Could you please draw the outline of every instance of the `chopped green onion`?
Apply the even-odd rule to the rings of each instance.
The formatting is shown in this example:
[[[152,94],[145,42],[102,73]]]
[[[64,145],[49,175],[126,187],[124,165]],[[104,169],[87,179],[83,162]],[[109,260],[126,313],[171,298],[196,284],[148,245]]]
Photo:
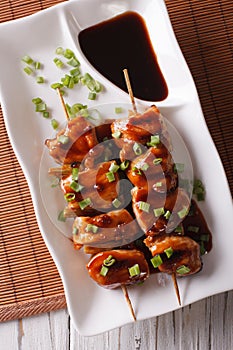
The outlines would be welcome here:
[[[157,158],[153,160],[153,164],[156,165],[158,165],[162,162],[162,158]]]
[[[102,266],[100,271],[100,275],[104,277],[107,275],[109,268],[103,265]]]
[[[190,268],[184,265],[182,265],[176,269],[176,272],[181,275],[182,275],[186,274],[190,272]]]
[[[38,97],[37,98],[33,98],[32,101],[34,104],[38,104],[42,102],[42,99]]]
[[[120,169],[123,171],[127,169],[129,165],[129,161],[127,160],[126,160],[120,164]]]
[[[139,204],[139,209],[145,212],[149,213],[150,208],[150,204],[146,202],[140,201]]]
[[[113,172],[110,172],[106,173],[106,176],[109,182],[111,182],[115,181],[115,177]]]
[[[77,181],[78,180],[79,168],[72,168],[72,179],[73,181]]]
[[[184,172],[184,167],[185,167],[183,163],[177,163],[174,165],[174,169],[177,173],[181,173]]]
[[[24,68],[24,72],[29,75],[32,75],[33,74],[33,70],[29,67],[28,66]]]
[[[121,134],[121,132],[119,131],[115,131],[117,132],[112,133],[112,137],[117,139],[120,138]]]
[[[116,197],[112,202],[112,204],[115,208],[119,208],[121,204],[120,199],[119,201]]]
[[[204,242],[208,242],[210,238],[209,235],[210,234],[204,234],[200,236],[200,240]]]
[[[70,71],[70,75],[73,76],[79,76],[80,74],[80,69],[77,67],[71,70]]]
[[[183,226],[182,225],[178,225],[175,229],[175,232],[178,233],[182,233],[183,231]]]
[[[193,194],[196,195],[198,201],[203,201],[205,198],[205,189],[203,184],[201,180],[197,179],[195,179],[194,182],[193,190]]]
[[[78,232],[78,228],[75,226],[73,226],[72,233],[74,235],[76,235]]]
[[[173,251],[172,247],[170,247],[164,250],[164,251],[168,258],[170,258],[172,256],[173,252]]]
[[[58,128],[59,124],[57,120],[56,119],[52,119],[51,122],[51,124],[54,130],[56,130]]]
[[[63,68],[64,67],[64,63],[58,58],[54,58],[53,61],[56,65],[58,68]]]
[[[103,262],[103,265],[107,267],[108,267],[112,266],[115,262],[116,260],[111,256],[113,255],[109,255]]]
[[[35,111],[38,112],[42,112],[46,111],[47,107],[45,103],[43,102],[36,104],[36,106]]]
[[[162,264],[163,262],[161,256],[158,254],[156,255],[151,259],[150,260],[154,268],[156,268]]]
[[[91,91],[88,95],[88,99],[91,100],[95,100],[96,98],[96,93],[92,92]]]
[[[68,64],[71,66],[76,67],[77,67],[81,64],[80,63],[77,59],[76,57],[72,57],[67,63]]]
[[[158,217],[164,214],[164,212],[165,212],[163,207],[159,208],[157,208],[153,210],[155,217]]]
[[[141,167],[140,169],[144,171],[147,171],[149,167],[150,166],[146,163],[144,163]]]
[[[80,209],[82,210],[86,208],[88,206],[92,204],[91,199],[89,198],[87,198],[79,202]]]
[[[183,209],[182,209],[177,213],[180,219],[183,219],[188,213],[188,208],[187,207],[183,207]]]
[[[121,166],[116,165],[118,164],[111,163],[110,168],[109,166],[109,171],[113,173],[116,173],[120,167]]]
[[[139,168],[135,167],[132,168],[132,169],[134,173],[138,175],[142,175],[142,174]]]
[[[98,226],[91,224],[87,224],[86,228],[85,229],[86,232],[90,232],[97,233],[97,232],[99,228]]]
[[[33,62],[35,69],[37,70],[41,68],[41,63],[37,61],[35,62]]]
[[[55,53],[59,55],[63,55],[64,51],[65,50],[61,47],[58,47],[55,52]]]
[[[65,200],[68,202],[70,202],[74,200],[75,198],[75,194],[73,193],[66,193],[64,196]]]
[[[74,57],[74,54],[72,50],[68,49],[66,49],[63,53],[64,57],[68,59],[72,59],[70,58]]]
[[[133,277],[140,275],[140,268],[138,264],[133,265],[132,267],[128,268],[130,276]]]
[[[37,83],[40,84],[44,83],[45,79],[44,81],[44,77],[40,76],[39,75],[36,79]]]
[[[68,83],[68,88],[73,89],[74,85],[75,85],[74,80],[74,78],[72,77],[70,77],[69,84]]]
[[[152,135],[151,138],[150,142],[147,143],[148,146],[153,146],[151,147],[158,145],[160,142],[160,136],[158,135]]]
[[[95,81],[95,92],[98,93],[102,91],[102,85],[99,83],[101,82]]]
[[[54,188],[58,186],[60,181],[59,182],[59,178],[55,177],[52,182],[51,185],[52,188]]]
[[[47,111],[43,111],[43,117],[47,119],[50,117],[50,113]]]
[[[62,210],[58,215],[58,221],[65,222],[66,220],[66,218],[64,214],[64,210]]]
[[[34,61],[33,60],[29,55],[24,55],[26,56],[23,56],[21,60],[26,63],[31,65],[31,63],[32,65]]]
[[[155,182],[155,187],[162,187],[162,182],[157,182],[156,184]]]
[[[49,86],[53,89],[58,89],[59,87],[59,89],[63,87],[63,84],[59,83],[54,83]]]
[[[142,154],[142,150],[140,146],[136,141],[133,146],[133,150],[136,155],[141,155]]]
[[[170,218],[171,214],[172,213],[168,210],[167,210],[164,215],[164,217],[168,220]]]
[[[65,144],[69,143],[69,137],[65,135],[60,135],[58,138],[58,142],[63,143],[61,144]]]
[[[199,242],[200,248],[200,254],[203,255],[207,252],[206,251],[205,246],[203,241],[201,241]]]
[[[122,113],[122,108],[120,107],[115,107],[115,113],[118,114]]]
[[[81,185],[75,181],[72,181],[70,185],[70,188],[76,192],[79,192],[85,187]]]
[[[197,226],[188,226],[187,229],[190,233],[191,232],[198,233],[200,228]]]

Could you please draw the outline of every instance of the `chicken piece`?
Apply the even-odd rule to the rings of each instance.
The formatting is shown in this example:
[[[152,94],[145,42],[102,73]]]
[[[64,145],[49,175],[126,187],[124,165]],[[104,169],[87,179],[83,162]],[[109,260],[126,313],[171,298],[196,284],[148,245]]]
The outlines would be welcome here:
[[[143,188],[134,187],[131,192],[132,196],[132,206],[138,223],[141,228],[145,234],[153,236],[163,233],[169,233],[173,231],[185,217],[188,213],[189,208],[190,204],[190,200],[186,192],[182,189],[178,188],[174,191],[167,193],[158,193],[152,188],[147,189]]]
[[[153,257],[155,256],[160,259],[160,262],[156,264],[160,272],[171,274],[176,273],[177,276],[184,276],[196,273],[202,269],[202,263],[200,255],[200,245],[190,238],[185,236],[166,236],[164,237],[156,238],[148,237],[143,241],[150,250]]]
[[[77,217],[74,222],[73,227],[73,240],[75,244],[79,244],[99,247],[108,248],[118,247],[129,243],[137,239],[141,235],[140,230],[137,223],[126,209],[121,209],[119,210],[111,211],[105,214],[103,214],[93,217]]]
[[[135,143],[139,145],[143,154],[147,150],[147,145],[151,140],[151,136],[156,135],[159,137],[160,142],[164,143],[166,147],[170,148],[170,142],[165,123],[157,107],[155,106],[151,106],[142,114],[134,114],[130,116],[126,119],[118,119],[113,122],[111,127],[113,135],[120,135],[114,139],[119,148],[121,148],[120,157],[121,161],[127,160],[131,160],[135,158]]]
[[[161,145],[159,148],[151,147],[143,154],[134,159],[131,163],[127,171],[127,175],[133,185],[139,187],[150,188],[154,187],[154,190],[160,192],[168,192],[175,189],[177,185],[177,174],[174,170],[174,163],[171,154],[165,146]],[[161,180],[162,182],[161,186],[160,184]]]
[[[87,265],[88,272],[91,278],[100,285],[107,288],[112,289],[125,285],[135,284],[145,281],[149,276],[149,269],[148,264],[145,258],[143,253],[137,250],[109,250],[97,254],[91,259]]]
[[[74,182],[72,174],[61,179],[61,188],[65,196],[68,200],[68,207],[74,211],[76,215],[85,216],[91,216],[96,215],[101,212],[105,212],[115,208],[112,202],[117,198],[118,198],[123,206],[124,202],[124,197],[118,194],[119,180],[119,176],[118,172],[113,173],[109,179],[108,174],[110,171],[112,165],[116,165],[115,161],[99,163],[96,169],[85,169],[78,172],[78,180]],[[80,203],[84,200],[86,200],[90,203],[84,208],[80,207]]]
[[[54,158],[57,163],[62,164],[70,164],[74,162],[82,162],[83,158],[87,155],[90,150],[92,150],[91,156],[94,158],[98,157],[102,151],[100,147],[96,151],[94,148],[98,143],[96,135],[94,126],[85,118],[81,116],[77,116],[77,117],[68,121],[66,128],[58,132],[54,139],[46,139],[45,144],[49,149],[50,155]]]

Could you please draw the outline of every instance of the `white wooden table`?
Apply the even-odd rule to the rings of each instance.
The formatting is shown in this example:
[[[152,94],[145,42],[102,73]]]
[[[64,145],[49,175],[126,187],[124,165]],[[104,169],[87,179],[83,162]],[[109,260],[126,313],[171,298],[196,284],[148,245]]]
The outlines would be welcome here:
[[[141,321],[95,336],[89,337],[80,336],[73,327],[68,314],[67,310],[61,310],[0,324],[0,350],[140,350],[218,350],[233,350],[233,291],[229,291],[200,301],[175,311],[149,320]]]

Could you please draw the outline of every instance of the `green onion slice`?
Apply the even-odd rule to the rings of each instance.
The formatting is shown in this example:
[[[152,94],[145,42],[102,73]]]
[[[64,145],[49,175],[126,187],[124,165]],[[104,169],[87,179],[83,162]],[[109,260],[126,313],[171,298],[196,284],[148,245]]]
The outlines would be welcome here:
[[[179,275],[184,275],[190,272],[190,268],[184,265],[179,266],[176,270],[176,273],[181,274]]]
[[[142,154],[142,150],[140,146],[136,141],[133,146],[133,150],[136,155],[141,155]]]
[[[116,198],[112,201],[112,205],[116,208],[119,208],[121,204],[121,201],[117,198]]]
[[[125,170],[127,169],[129,165],[129,162],[130,161],[126,160],[120,164],[120,169],[124,171]]]
[[[165,212],[163,207],[159,208],[157,208],[153,210],[155,217],[158,217],[164,214],[164,212]]]
[[[147,143],[148,146],[153,146],[151,147],[156,146],[160,143],[160,136],[158,135],[152,135],[151,138],[150,142]]]
[[[58,128],[59,124],[59,123],[56,119],[52,119],[51,122],[51,124],[54,130],[56,130]]]
[[[115,262],[116,260],[111,256],[113,255],[109,255],[103,262],[103,265],[107,267],[108,267],[112,266]]]
[[[74,200],[75,198],[75,194],[73,193],[66,193],[64,196],[65,200],[68,202],[70,202]]]
[[[115,113],[118,114],[122,113],[122,108],[120,107],[115,107]]]
[[[121,166],[116,165],[118,164],[111,163],[110,168],[109,166],[109,171],[114,173],[117,172],[120,167]]]
[[[85,229],[86,232],[90,232],[97,233],[97,232],[99,228],[98,226],[91,224],[87,224],[86,228]]]
[[[183,219],[188,213],[188,208],[187,207],[183,207],[183,209],[182,209],[177,213],[180,219]]]
[[[172,256],[173,252],[173,251],[172,247],[170,247],[164,250],[164,251],[168,258],[170,258]]]
[[[92,203],[90,198],[87,198],[79,202],[80,209],[83,210],[88,206],[92,204]]]
[[[78,180],[79,168],[72,168],[72,179],[73,181],[77,181]]]
[[[115,181],[115,177],[114,173],[110,171],[111,172],[107,172],[106,175],[107,178],[109,182],[111,182]]]
[[[67,221],[66,220],[66,218],[64,214],[64,210],[62,210],[58,215],[58,221],[63,222]]]
[[[72,181],[70,185],[70,188],[76,192],[79,192],[85,187],[81,185],[75,181]]]
[[[164,159],[160,158],[157,158],[153,160],[153,164],[155,165],[159,165],[162,161]]]
[[[172,213],[168,210],[167,210],[164,215],[164,217],[168,220],[170,218],[171,214]]]
[[[140,275],[140,269],[139,264],[136,264],[132,266],[133,267],[128,268],[130,276],[133,277]]]
[[[150,204],[146,202],[140,201],[139,204],[139,209],[145,212],[149,213],[150,208]]]
[[[60,135],[58,138],[58,142],[62,143],[63,144],[67,144],[69,141],[69,137],[65,135]]]
[[[112,133],[112,137],[117,139],[120,138],[121,134],[121,132],[119,131],[115,131],[117,132]]]
[[[103,265],[102,266],[100,271],[100,275],[104,277],[107,275],[109,268]]]
[[[163,262],[161,257],[160,254],[155,255],[151,260],[150,258],[150,260],[154,268],[156,268],[162,264]]]

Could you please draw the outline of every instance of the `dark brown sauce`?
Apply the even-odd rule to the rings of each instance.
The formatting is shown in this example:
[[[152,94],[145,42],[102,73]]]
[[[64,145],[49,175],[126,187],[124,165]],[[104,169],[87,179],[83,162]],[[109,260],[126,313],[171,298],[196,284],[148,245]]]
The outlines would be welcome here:
[[[79,41],[81,49],[91,64],[104,76],[123,90],[127,92],[126,86],[123,73],[123,69],[127,68],[129,73],[134,96],[141,99],[151,101],[162,101],[168,96],[168,89],[165,81],[157,61],[156,55],[151,43],[144,19],[138,13],[129,11],[108,20],[82,30],[79,34]]]

